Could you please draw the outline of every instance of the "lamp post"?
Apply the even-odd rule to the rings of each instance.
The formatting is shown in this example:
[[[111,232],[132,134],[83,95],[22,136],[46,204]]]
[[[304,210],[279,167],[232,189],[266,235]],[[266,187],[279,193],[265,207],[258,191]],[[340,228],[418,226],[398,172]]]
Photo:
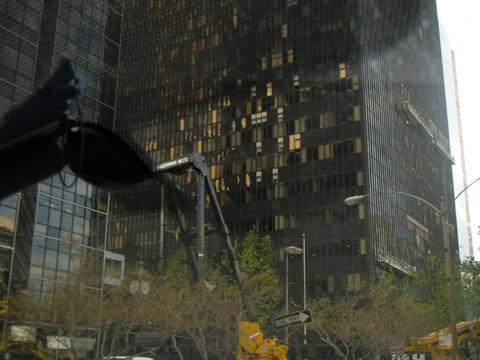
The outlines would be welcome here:
[[[448,306],[450,322],[450,329],[452,336],[452,351],[454,360],[458,359],[458,340],[456,328],[457,318],[456,309],[454,301],[453,276],[452,264],[451,247],[448,231],[447,215],[449,210],[446,206],[445,200],[443,198],[441,204],[441,210],[426,200],[412,194],[398,191],[387,191],[385,192],[377,192],[361,195],[357,195],[346,198],[344,201],[347,206],[354,206],[364,199],[368,197],[379,195],[389,195],[396,194],[413,198],[422,202],[434,210],[441,217],[443,243],[445,251],[445,268],[447,279],[447,286]],[[456,200],[460,194],[466,190],[466,188],[456,196],[454,200]]]
[[[288,267],[289,261],[289,255],[299,255],[305,252],[301,248],[294,246],[288,246],[283,248],[283,249],[285,253],[285,313],[288,314],[289,310],[289,265]],[[289,326],[285,327],[285,340],[288,345],[289,340],[288,327]]]
[[[306,246],[306,238],[305,234],[302,234],[302,254],[303,260],[302,258],[303,266],[303,309],[305,310],[307,309],[306,298]],[[305,350],[306,352],[306,348],[307,340],[306,341],[307,334],[307,326],[305,322],[303,326],[304,328],[304,342]]]

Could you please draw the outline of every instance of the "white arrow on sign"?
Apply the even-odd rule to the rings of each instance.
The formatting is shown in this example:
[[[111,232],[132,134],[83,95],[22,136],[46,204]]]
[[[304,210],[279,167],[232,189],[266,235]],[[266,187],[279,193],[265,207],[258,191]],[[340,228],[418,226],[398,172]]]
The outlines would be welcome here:
[[[300,324],[312,321],[311,313],[310,310],[304,310],[292,313],[291,313],[274,319],[274,325],[276,329],[296,324]]]

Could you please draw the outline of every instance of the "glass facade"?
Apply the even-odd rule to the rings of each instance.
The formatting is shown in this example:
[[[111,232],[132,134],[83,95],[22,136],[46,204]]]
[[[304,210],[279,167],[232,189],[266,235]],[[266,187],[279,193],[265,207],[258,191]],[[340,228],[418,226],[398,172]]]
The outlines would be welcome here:
[[[147,160],[156,164],[194,151],[205,156],[230,231],[239,238],[254,227],[259,233],[271,235],[277,248],[300,244],[304,233],[307,240],[308,295],[334,294],[357,289],[363,280],[380,276],[387,268],[409,277],[426,253],[442,249],[440,220],[431,208],[406,196],[373,196],[357,206],[346,207],[343,200],[351,195],[382,191],[403,191],[423,198],[439,207],[441,199],[452,205],[452,188],[447,125],[436,8],[434,0],[401,0],[386,6],[381,0],[194,0],[122,1],[62,0],[46,2],[4,0],[8,22],[0,26],[13,40],[1,45],[0,100],[8,106],[21,98],[44,80],[63,52],[72,56],[78,73],[85,76],[87,86],[80,100],[81,114],[86,121],[97,122],[136,142]],[[80,180],[76,182],[68,170],[61,173],[68,188],[57,175],[22,193],[16,235],[25,248],[24,268],[30,274],[30,285],[41,292],[49,291],[56,281],[64,281],[86,253],[109,250],[156,266],[178,246],[179,231],[162,186],[154,180],[110,197]],[[192,173],[175,177],[182,186],[193,215],[196,178]],[[292,257],[292,283],[301,283],[300,258]],[[212,232],[206,231],[211,255],[222,246]],[[455,224],[453,211],[449,220],[452,230]]]
[[[15,237],[17,222],[17,217],[19,194],[14,194],[0,201],[0,299],[2,299],[8,295],[10,282],[13,251],[15,244]]]
[[[98,123],[111,128],[113,124],[123,6],[121,1],[112,0],[98,1],[89,0],[77,1],[68,0],[48,1],[31,0],[27,1],[2,1],[0,28],[3,38],[8,40],[0,45],[1,56],[0,65],[0,97],[2,112],[29,94],[35,86],[40,86],[56,66],[61,56],[67,54],[73,61],[76,73],[83,77],[85,85],[79,100],[75,101],[71,111],[73,116],[85,121]],[[15,250],[18,260],[14,262],[13,273],[18,280],[28,278],[28,285],[40,295],[54,290],[56,282],[67,283],[70,272],[76,270],[85,258],[97,258],[101,269],[104,257],[108,207],[108,194],[94,188],[65,169],[61,173],[23,191],[18,209],[18,225],[15,232],[16,244]]]
[[[95,197],[92,186],[82,181],[78,180],[73,188],[64,188],[59,179],[59,174],[55,176],[39,184],[36,196],[35,223],[33,236],[29,284],[29,288],[45,292],[53,289],[56,281],[67,283],[70,272],[74,272],[86,258],[91,258],[103,259],[103,252],[105,244],[106,218],[106,203],[102,203],[101,195]],[[67,173],[65,177],[73,182],[73,176]],[[98,209],[104,207],[104,211]]]
[[[72,59],[77,73],[84,77],[85,85],[78,106],[74,106],[72,110],[73,115],[85,121],[99,123],[110,128],[113,125],[117,71],[122,15],[122,8],[119,1],[77,1],[61,0],[57,2],[44,3],[36,75],[36,81],[40,84],[56,65],[61,55],[67,53]],[[100,268],[104,257],[108,200],[108,194],[94,188],[81,179],[77,178],[66,168],[62,173],[40,183],[35,192],[35,222],[33,237],[29,286],[43,293],[53,290],[55,282],[67,283],[69,273],[75,270],[87,258],[98,259]]]
[[[40,22],[42,6],[42,1],[38,0],[21,1],[15,0],[3,0],[0,5],[0,35],[2,42],[0,45],[0,117],[12,105],[22,99],[31,92],[33,85],[36,54],[38,49],[38,39],[40,27]]]
[[[13,0],[5,0],[0,3],[0,36],[2,40],[0,44],[0,117],[2,117],[6,110],[29,94],[32,90],[34,85],[35,63],[38,50],[38,41],[42,8],[42,1],[38,0],[21,1]],[[14,277],[19,279],[28,277],[30,241],[16,243],[18,226],[20,194],[15,194],[0,201],[0,231],[1,291],[1,298],[7,296],[10,286],[10,279]],[[12,265],[16,270],[12,272]]]
[[[397,196],[372,197],[366,203],[351,207],[345,207],[344,199],[350,195],[381,191],[404,191],[426,199],[438,207],[445,196],[451,206],[452,190],[447,125],[435,4],[433,0],[395,2],[386,6],[383,1],[348,0],[186,1],[126,1],[115,131],[132,136],[154,164],[196,151],[206,157],[225,217],[232,233],[238,237],[255,227],[261,234],[270,234],[277,248],[301,244],[302,234],[306,234],[309,295],[333,294],[358,289],[362,280],[377,277],[389,267],[408,277],[421,262],[423,254],[441,249],[441,231],[439,218],[431,208],[409,198]],[[160,246],[176,238],[175,223],[166,227],[162,221],[159,191],[146,185],[113,197],[111,238],[125,253],[154,259],[159,253],[161,229],[169,229]],[[195,194],[194,176],[178,176],[187,194]],[[301,282],[300,263],[291,280]],[[455,224],[453,213],[449,223]]]
[[[440,209],[443,198],[447,208],[453,209],[453,188],[451,172],[452,159],[450,153],[439,32],[434,1],[405,1],[383,10],[381,3],[367,2],[362,7],[361,25],[362,47],[361,65],[363,92],[362,104],[365,129],[367,192],[401,191],[418,196]],[[397,263],[407,272],[420,265],[426,254],[441,251],[443,245],[440,240],[442,236],[440,219],[436,211],[408,196],[371,196],[368,206],[369,240],[372,253],[372,271],[378,273],[380,269],[375,266],[380,258],[387,262]],[[452,210],[449,215],[450,230],[453,234],[455,215]],[[458,253],[455,236],[451,235],[451,246]],[[383,11],[384,16],[378,17],[378,10]]]

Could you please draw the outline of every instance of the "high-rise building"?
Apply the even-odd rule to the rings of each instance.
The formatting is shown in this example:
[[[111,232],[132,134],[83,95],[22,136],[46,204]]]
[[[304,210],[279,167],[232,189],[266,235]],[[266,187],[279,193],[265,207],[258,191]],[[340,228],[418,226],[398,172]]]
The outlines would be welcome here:
[[[270,234],[277,248],[301,244],[302,234],[307,238],[308,295],[334,294],[358,288],[363,280],[376,278],[388,269],[402,276],[411,276],[427,254],[443,249],[440,216],[433,208],[412,197],[398,194],[373,195],[357,206],[346,207],[343,200],[350,195],[396,191],[412,194],[440,208],[447,204],[451,245],[457,254],[452,188],[451,163],[438,24],[435,0],[406,0],[391,2],[372,0],[214,0],[129,1],[125,3],[120,62],[118,98],[114,131],[132,136],[154,162],[159,163],[194,151],[206,157],[225,217],[233,234],[238,237],[255,227],[259,233]],[[160,189],[148,184],[112,197],[111,223],[109,236],[113,250],[156,262],[165,254],[165,246],[174,246],[177,233],[175,222],[165,220],[165,209]],[[194,176],[179,177],[187,194],[195,193]],[[299,270],[291,279],[300,283],[301,274]],[[212,240],[210,246],[214,252],[218,244]]]
[[[441,222],[435,210],[411,197],[391,194],[372,196],[358,206],[346,207],[343,199],[354,194],[399,191],[420,197],[440,208],[444,199],[448,207],[452,246],[457,249],[453,232],[455,226],[446,111],[439,34],[434,0],[408,0],[388,4],[375,0],[254,0],[126,1],[55,1],[51,2],[7,0],[2,5],[0,29],[6,41],[1,44],[0,79],[2,112],[29,93],[45,79],[62,53],[68,53],[88,83],[75,114],[133,138],[152,161],[158,163],[193,151],[205,155],[230,231],[240,237],[252,228],[272,237],[277,248],[301,244],[302,234],[306,234],[309,295],[334,294],[358,288],[363,280],[375,278],[388,269],[410,277],[426,254],[441,250]],[[1,203],[2,270],[12,263],[19,279],[28,274],[30,286],[40,294],[63,282],[89,252],[106,259],[109,250],[151,263],[158,263],[177,247],[178,230],[164,197],[165,190],[154,181],[113,196],[110,209],[107,195],[65,171]],[[195,192],[193,174],[178,177],[188,195]],[[212,254],[222,246],[212,236],[208,244]],[[299,283],[301,272],[295,272],[291,280]],[[11,262],[14,246],[17,260]]]
[[[459,249],[460,259],[474,259],[472,231],[470,219],[469,200],[469,196],[468,191],[461,193],[468,185],[465,161],[462,118],[461,117],[460,101],[458,92],[457,73],[455,57],[455,52],[451,49],[447,34],[444,28],[440,25],[440,33],[442,49],[442,58],[444,73],[444,78],[447,110],[449,125],[451,151],[455,161],[453,168],[453,178],[455,190],[455,194],[461,194],[457,197],[456,204],[457,230]]]
[[[74,103],[72,114],[79,119],[112,127],[115,111],[115,100],[123,4],[121,0],[97,1],[90,0],[80,1],[61,0],[51,1],[30,0],[26,1],[6,0],[0,4],[0,32],[2,39],[0,46],[0,116],[14,104],[26,97],[34,88],[40,86],[57,65],[61,56],[67,54],[73,61],[77,73],[84,77],[86,85],[79,100]],[[106,224],[108,208],[108,194],[97,190],[83,180],[77,178],[66,168],[59,174],[2,201],[0,207],[0,231],[1,271],[10,274],[5,276],[20,281],[28,280],[29,287],[37,294],[46,294],[54,290],[57,283],[68,284],[70,272],[75,271],[86,257],[98,257],[100,268],[109,255],[105,248]],[[15,257],[12,263],[12,253]]]
[[[462,122],[458,86],[457,71],[456,66],[455,53],[451,50],[451,56],[453,72],[455,101],[456,117],[452,117],[456,123],[451,125],[455,132],[451,137],[456,136],[454,141],[458,141],[457,146],[457,153],[459,150],[459,163],[457,167],[457,171],[454,171],[454,183],[458,192],[462,192],[470,185],[467,179],[466,162]],[[469,196],[468,192],[465,190],[463,194],[463,199],[457,198],[458,203],[456,208],[460,210],[462,224],[458,224],[459,245],[460,259],[474,259],[472,228],[470,213]],[[459,216],[457,216],[457,222],[459,222]],[[459,177],[459,172],[461,175],[461,181]]]
[[[0,35],[2,39],[0,46],[0,116],[15,103],[19,101],[32,91],[34,82],[35,59],[38,48],[38,40],[42,5],[40,1],[31,1],[24,3],[16,1],[5,1],[0,4]],[[9,287],[13,257],[15,253],[15,263],[20,264],[28,263],[28,245],[20,244],[14,253],[16,228],[18,212],[18,205],[19,195],[15,194],[0,202],[0,262],[1,282],[0,297],[5,296]],[[28,272],[25,265],[19,276],[26,276]]]

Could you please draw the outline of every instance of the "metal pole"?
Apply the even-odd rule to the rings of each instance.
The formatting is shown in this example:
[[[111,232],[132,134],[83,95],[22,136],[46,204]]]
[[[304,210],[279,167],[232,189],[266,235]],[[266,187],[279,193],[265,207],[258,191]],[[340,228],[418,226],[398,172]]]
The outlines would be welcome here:
[[[444,161],[442,168],[443,172],[443,198],[441,201],[441,212],[442,232],[445,257],[445,268],[447,280],[447,290],[450,324],[452,347],[452,352],[453,360],[459,359],[459,347],[456,327],[457,323],[456,307],[454,297],[454,278],[452,262],[452,248],[448,228],[448,214],[451,207],[447,206],[448,193],[447,190],[447,165]],[[455,201],[462,192],[466,190],[466,187],[453,199]],[[467,188],[477,181],[476,179],[472,184],[468,185]],[[453,206],[455,206],[454,202]]]
[[[306,280],[306,238],[305,234],[302,234],[302,250],[303,270],[303,307],[305,311],[307,307]],[[305,351],[307,342],[306,338],[307,334],[307,327],[305,322],[304,325],[304,339]]]
[[[100,358],[100,354],[102,349],[101,347],[102,335],[101,324],[101,320],[103,317],[103,313],[104,305],[103,301],[105,296],[105,284],[106,264],[106,260],[105,253],[107,250],[108,228],[110,213],[111,193],[109,192],[107,196],[107,204],[105,216],[105,226],[103,244],[103,254],[102,269],[101,294],[100,292],[101,297],[100,312],[99,323],[97,331],[96,357],[96,358]]]
[[[452,254],[451,247],[450,238],[448,230],[446,207],[444,199],[441,204],[442,210],[441,216],[443,241],[445,256],[445,268],[447,280],[447,289],[448,303],[450,322],[450,327],[452,343],[452,355],[454,360],[459,359],[458,354],[458,339],[456,327],[457,320],[456,309],[454,298],[454,285],[452,259],[451,252]]]
[[[165,204],[165,188],[163,184],[162,183],[160,190],[161,190],[160,197],[160,232],[159,236],[160,242],[160,250],[159,248],[160,254],[159,253],[160,260],[159,269],[161,274],[163,274],[164,270],[164,251],[165,247],[164,243],[165,221],[165,214],[164,210]]]
[[[204,277],[204,264],[205,242],[205,177],[203,174],[199,174],[199,178],[197,186],[197,248],[198,270],[198,281],[203,283]]]
[[[285,276],[285,313],[288,314],[289,310],[289,295],[288,276],[288,254],[285,250],[284,252],[285,256],[285,261],[286,265],[285,267],[286,271]],[[287,345],[289,342],[289,336],[288,327],[289,326],[285,327],[285,341]]]
[[[7,300],[9,299],[11,291],[13,275],[14,261],[16,254],[16,244],[18,228],[18,224],[20,215],[20,205],[23,200],[21,191],[15,194],[17,195],[16,210],[13,235],[11,250],[10,248],[11,254],[9,267],[7,288],[7,292],[6,296]],[[6,342],[6,339],[8,335],[8,330],[6,318],[3,322],[2,335],[2,342]],[[38,196],[37,198],[37,205],[38,203]],[[5,318],[8,316],[5,314]],[[8,307],[8,301],[7,305]]]

